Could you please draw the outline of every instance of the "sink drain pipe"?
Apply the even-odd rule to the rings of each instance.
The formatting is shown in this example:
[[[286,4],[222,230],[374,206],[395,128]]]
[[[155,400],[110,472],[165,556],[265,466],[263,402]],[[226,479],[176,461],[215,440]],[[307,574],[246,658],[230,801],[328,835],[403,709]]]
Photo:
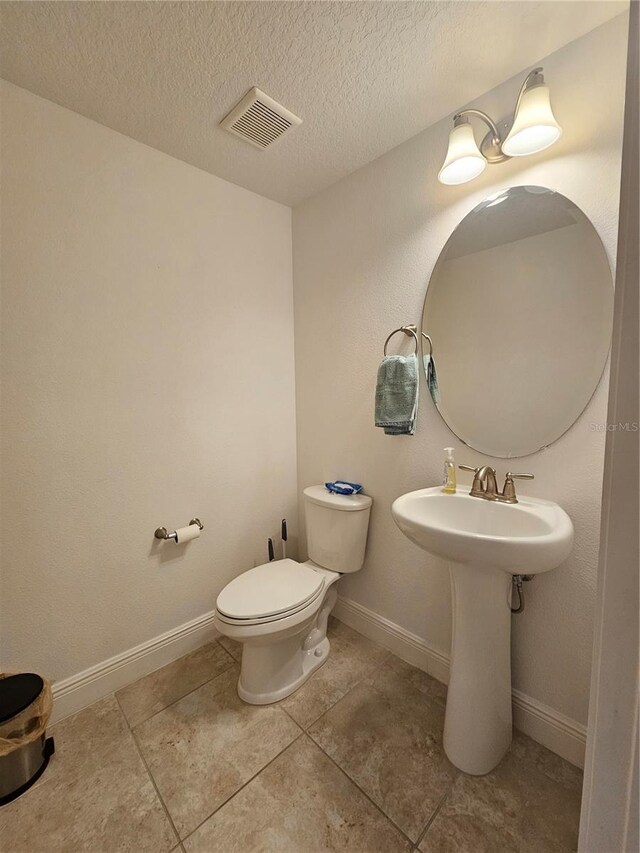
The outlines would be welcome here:
[[[518,601],[518,606],[516,607],[510,606],[511,613],[516,614],[522,613],[525,608],[525,601],[523,589],[523,582],[528,582],[533,580],[534,575],[527,575],[517,574],[512,576],[512,582],[513,586],[512,591],[512,603],[513,601],[513,597],[517,591]]]

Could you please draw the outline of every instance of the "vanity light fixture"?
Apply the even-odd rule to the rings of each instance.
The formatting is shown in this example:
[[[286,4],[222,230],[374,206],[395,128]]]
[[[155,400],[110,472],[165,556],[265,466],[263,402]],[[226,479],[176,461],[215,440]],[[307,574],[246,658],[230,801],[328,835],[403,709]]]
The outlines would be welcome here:
[[[538,67],[528,74],[520,90],[516,104],[513,119],[502,124],[504,136],[500,133],[497,124],[485,113],[473,108],[462,110],[454,116],[454,126],[450,133],[447,155],[438,176],[440,182],[447,185],[457,185],[472,180],[484,171],[487,163],[492,165],[503,162],[513,157],[526,156],[546,149],[559,139],[562,131],[552,112],[549,89],[544,80],[542,67]],[[490,129],[478,148],[469,119],[473,116],[480,118]]]

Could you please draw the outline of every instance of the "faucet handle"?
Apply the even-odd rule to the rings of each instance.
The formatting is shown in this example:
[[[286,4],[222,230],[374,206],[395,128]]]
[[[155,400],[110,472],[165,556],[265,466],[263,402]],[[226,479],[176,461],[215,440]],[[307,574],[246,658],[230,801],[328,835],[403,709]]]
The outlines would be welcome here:
[[[505,482],[500,499],[507,503],[518,503],[518,501],[513,480],[516,478],[519,479],[534,479],[534,475],[531,473],[517,473],[507,472]]]
[[[480,470],[479,467],[475,467],[463,464],[459,464],[458,466],[460,469],[476,473]]]

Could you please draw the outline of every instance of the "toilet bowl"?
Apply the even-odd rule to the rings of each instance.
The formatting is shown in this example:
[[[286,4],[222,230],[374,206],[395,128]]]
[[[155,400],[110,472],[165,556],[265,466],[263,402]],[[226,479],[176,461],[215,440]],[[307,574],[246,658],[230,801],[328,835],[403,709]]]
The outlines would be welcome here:
[[[330,647],[326,634],[328,618],[337,600],[336,583],[344,573],[358,571],[363,564],[372,499],[364,495],[334,495],[321,486],[312,486],[303,491],[309,555],[310,559],[303,563],[288,559],[274,561],[248,570],[230,582],[217,598],[214,623],[220,633],[243,644],[243,650],[238,692],[243,701],[253,704],[269,704],[295,692],[327,659]]]

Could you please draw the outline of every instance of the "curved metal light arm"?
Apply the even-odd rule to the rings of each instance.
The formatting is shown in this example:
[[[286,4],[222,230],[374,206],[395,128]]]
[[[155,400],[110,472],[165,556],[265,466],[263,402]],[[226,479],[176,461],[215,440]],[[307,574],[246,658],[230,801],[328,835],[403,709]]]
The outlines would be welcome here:
[[[493,135],[495,143],[499,143],[501,141],[499,132],[497,127],[493,120],[485,113],[477,109],[469,108],[470,109],[465,109],[457,113],[454,117],[454,125],[457,119],[466,117],[467,116],[474,116],[479,118],[486,123]]]

